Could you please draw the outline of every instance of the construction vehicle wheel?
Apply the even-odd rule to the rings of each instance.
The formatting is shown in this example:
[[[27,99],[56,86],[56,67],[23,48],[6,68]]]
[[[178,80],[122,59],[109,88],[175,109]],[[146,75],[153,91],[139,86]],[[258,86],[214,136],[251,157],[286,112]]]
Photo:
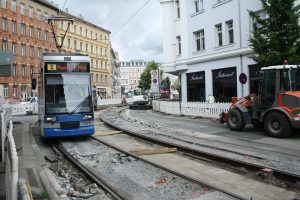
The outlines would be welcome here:
[[[245,125],[244,120],[242,114],[238,109],[234,108],[232,109],[230,109],[228,113],[228,118],[227,125],[231,130],[236,131],[242,131],[244,129]]]
[[[282,138],[287,136],[291,134],[293,131],[291,127],[288,119],[284,114],[277,112],[272,112],[267,115],[264,124],[265,130],[266,130],[269,136],[273,137]]]
[[[252,124],[254,128],[258,129],[262,129],[264,126],[264,124],[258,120],[257,119],[253,119],[255,120],[252,120]]]

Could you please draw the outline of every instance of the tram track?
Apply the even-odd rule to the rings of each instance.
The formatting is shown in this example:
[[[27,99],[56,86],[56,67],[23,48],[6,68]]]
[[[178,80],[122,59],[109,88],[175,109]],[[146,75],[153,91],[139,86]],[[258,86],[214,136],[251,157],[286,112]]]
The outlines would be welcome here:
[[[86,166],[77,158],[81,156],[75,156],[71,153],[64,147],[63,143],[56,143],[55,146],[58,150],[79,169],[83,172],[92,180],[108,193],[115,199],[139,199],[139,197],[135,197],[135,194],[130,194],[130,192],[124,192],[124,190],[120,190],[120,186],[115,187],[116,180],[107,180],[107,176],[106,178],[102,176],[90,167]],[[208,191],[216,191],[219,197],[222,193],[223,197],[215,199],[247,199],[240,196],[221,189],[222,188],[217,188],[205,183],[199,181],[166,168],[149,161],[141,157],[126,151],[122,150],[122,149],[112,145],[104,142],[94,137],[90,137],[90,139],[96,142],[100,143],[104,145],[109,149],[113,149],[119,152],[126,155],[134,158],[140,162],[144,162],[152,166],[152,167],[157,168],[155,171],[161,170],[173,174],[172,176],[174,180],[179,180],[173,176],[181,177],[186,182],[192,182],[189,184],[195,184],[201,186],[200,188],[205,188],[198,195],[203,196]],[[161,181],[172,182],[172,180],[163,178]],[[183,198],[186,199],[192,199],[195,197],[190,195],[190,198]],[[183,185],[182,188],[187,187]],[[90,142],[93,144],[95,142]],[[152,197],[148,199],[153,199]],[[160,191],[154,191],[159,192]],[[168,197],[165,198],[168,199]]]
[[[227,165],[235,167],[244,168],[251,172],[255,173],[260,172],[266,170],[267,172],[271,172],[274,177],[279,180],[287,183],[289,187],[294,187],[300,189],[299,181],[300,183],[300,175],[293,173],[281,170],[277,168],[273,168],[269,166],[262,165],[250,162],[246,160],[237,159],[226,156],[216,154],[205,151],[202,151],[198,149],[189,147],[188,145],[181,145],[175,142],[163,140],[150,134],[144,133],[147,131],[134,131],[120,126],[120,120],[118,126],[114,121],[116,120],[110,120],[102,115],[100,119],[109,126],[118,130],[120,130],[129,135],[146,141],[168,147],[173,148],[177,148],[177,150],[191,156],[193,156],[199,159],[205,159],[220,163],[224,163]],[[132,123],[132,127],[135,123],[122,119],[128,123]],[[259,160],[260,158],[251,157]],[[118,115],[123,109],[117,113]],[[243,156],[240,152],[236,152],[239,153]]]

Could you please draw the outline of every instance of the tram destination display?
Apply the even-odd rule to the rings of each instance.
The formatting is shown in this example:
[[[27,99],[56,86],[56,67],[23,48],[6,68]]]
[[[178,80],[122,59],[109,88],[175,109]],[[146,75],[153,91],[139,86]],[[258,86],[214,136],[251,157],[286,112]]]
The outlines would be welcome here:
[[[67,62],[63,62],[59,63],[46,63],[45,66],[45,72],[48,73],[55,73],[72,72],[90,72],[90,67],[88,63],[79,63],[81,62],[76,63],[72,62],[73,63]]]

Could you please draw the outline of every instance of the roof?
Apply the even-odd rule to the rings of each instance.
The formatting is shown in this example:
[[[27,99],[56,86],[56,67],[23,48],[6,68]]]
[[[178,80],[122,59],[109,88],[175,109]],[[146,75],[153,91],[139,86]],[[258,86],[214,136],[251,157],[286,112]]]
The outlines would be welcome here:
[[[61,11],[59,12],[63,15],[66,15],[71,18],[73,18],[76,20],[74,21],[79,21],[86,24],[91,26],[95,28],[105,32],[109,34],[111,33],[111,32],[107,30],[92,23],[80,18],[75,16],[63,11]]]
[[[53,9],[57,11],[59,11],[59,8],[53,4],[49,2],[46,0],[32,0],[38,3]]]
[[[300,69],[300,65],[276,65],[278,66],[273,66],[265,67],[261,68],[261,70],[265,70],[276,69],[285,69],[296,68]]]

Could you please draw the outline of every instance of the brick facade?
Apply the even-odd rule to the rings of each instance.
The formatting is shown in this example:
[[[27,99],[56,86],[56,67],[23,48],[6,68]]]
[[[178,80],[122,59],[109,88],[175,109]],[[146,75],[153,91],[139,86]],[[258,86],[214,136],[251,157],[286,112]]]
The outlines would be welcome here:
[[[12,53],[15,46],[17,50],[14,55],[11,75],[8,77],[0,77],[0,85],[4,88],[8,88],[7,93],[3,91],[3,96],[6,98],[10,98],[14,97],[23,98],[33,95],[31,89],[31,76],[37,77],[40,71],[42,54],[48,51],[56,51],[56,45],[52,37],[52,31],[50,26],[45,18],[48,16],[56,16],[58,11],[56,7],[49,5],[42,0],[34,0],[22,1],[27,3],[22,5],[19,1],[6,0],[6,8],[3,8],[3,0],[0,0],[0,51],[7,49]],[[16,12],[12,11],[12,3],[16,5]],[[16,23],[16,30],[14,33],[13,23]],[[24,54],[24,44],[25,46],[25,55],[22,55],[22,51]],[[33,17],[30,17],[30,13],[33,13]],[[31,35],[32,31],[31,31],[33,27],[33,35]],[[6,28],[4,27],[6,22]]]

